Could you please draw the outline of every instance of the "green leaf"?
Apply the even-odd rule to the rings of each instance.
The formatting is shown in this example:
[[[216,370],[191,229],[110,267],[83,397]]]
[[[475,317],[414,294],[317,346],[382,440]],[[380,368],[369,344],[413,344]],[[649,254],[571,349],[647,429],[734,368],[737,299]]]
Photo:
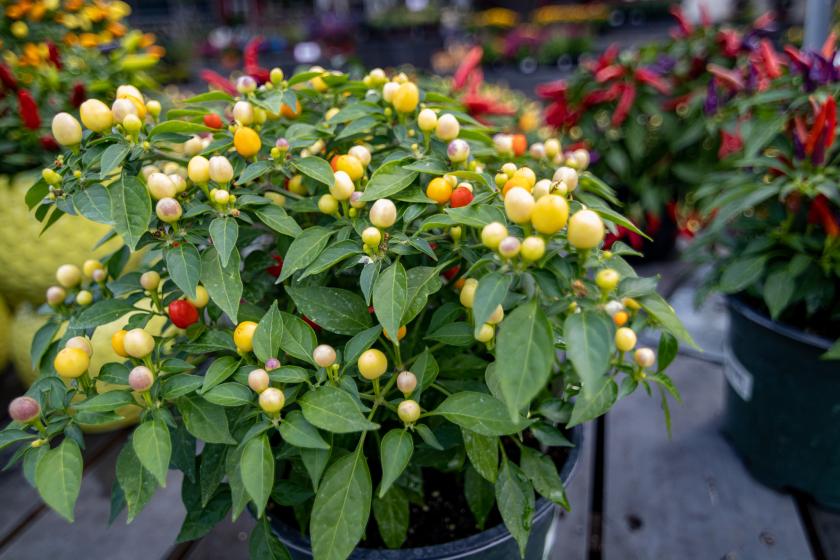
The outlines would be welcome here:
[[[55,511],[70,522],[74,522],[74,507],[80,491],[83,466],[81,452],[77,443],[69,438],[65,438],[59,446],[48,451],[37,464],[35,475],[35,484],[42,499]]]
[[[132,304],[125,300],[121,299],[105,299],[97,302],[83,310],[79,315],[72,319],[72,328],[77,329],[91,329],[117,320],[129,313],[139,311]]]
[[[345,560],[354,549],[364,534],[370,513],[372,490],[370,474],[361,445],[354,452],[339,459],[327,470],[321,483],[313,504],[310,525],[313,555],[320,560]]]
[[[827,352],[821,355],[820,359],[827,360],[836,360],[840,359],[840,340],[838,340],[829,348]]]
[[[100,184],[94,184],[83,189],[75,193],[72,197],[73,204],[79,213],[90,220],[100,223],[109,225],[113,224],[111,217],[111,198],[108,190]]]
[[[408,465],[414,450],[414,446],[411,433],[405,429],[392,429],[381,439],[380,450],[382,470],[382,477],[378,493],[379,498],[383,498]]]
[[[312,482],[312,487],[316,492],[319,488],[321,477],[328,464],[331,454],[331,450],[327,450],[308,448],[300,448],[299,451],[301,459],[308,474]]]
[[[116,390],[106,392],[73,404],[73,408],[78,411],[91,412],[109,412],[128,404],[136,404],[131,391],[127,390]]]
[[[204,378],[200,376],[187,374],[179,374],[174,376],[166,377],[163,381],[161,395],[167,399],[175,399],[198,390],[202,386]]]
[[[116,472],[117,480],[123,492],[128,510],[127,520],[128,524],[138,515],[153,496],[157,488],[157,483],[153,475],[145,469],[136,454],[131,442],[127,442],[123,447],[117,459]]]
[[[596,418],[607,412],[615,403],[618,397],[618,386],[612,378],[606,378],[591,397],[586,397],[583,393],[579,394],[575,401],[569,422],[567,426],[570,428],[574,426]]]
[[[253,394],[247,386],[234,382],[223,383],[214,387],[203,395],[208,402],[225,407],[234,407],[248,404],[253,401]]]
[[[283,440],[296,447],[318,449],[329,449],[330,447],[313,425],[306,421],[302,413],[298,410],[294,410],[285,416],[278,428]]]
[[[214,245],[219,255],[220,261],[223,268],[227,266],[232,252],[235,248],[238,237],[239,231],[238,225],[235,219],[231,217],[214,218],[209,227],[209,232]]]
[[[351,256],[361,254],[358,242],[350,239],[346,239],[334,243],[328,247],[316,258],[312,264],[307,267],[304,273],[300,276],[300,280],[312,275],[318,274],[332,268],[339,263]]]
[[[274,483],[275,461],[266,433],[261,436],[250,440],[244,446],[240,464],[242,480],[249,495],[256,505],[258,518],[262,516]]]
[[[727,266],[724,270],[720,280],[720,290],[726,293],[736,293],[742,291],[750,286],[760,278],[763,272],[767,258],[766,256],[761,256],[757,257],[736,259]]]
[[[520,466],[533,485],[536,491],[545,498],[569,511],[570,505],[567,499],[563,483],[551,458],[533,449],[522,446],[521,452]]]
[[[335,433],[345,433],[377,429],[379,425],[366,420],[359,406],[352,396],[341,389],[328,385],[324,385],[306,393],[299,401],[304,416],[308,422],[319,428]]]
[[[310,376],[309,371],[299,366],[283,366],[269,372],[269,376],[272,382],[293,384],[307,382]]]
[[[485,479],[472,467],[468,465],[465,474],[464,491],[468,506],[474,517],[479,528],[484,529],[485,522],[491,511],[495,502],[495,492],[494,485],[490,483]]]
[[[181,543],[201,538],[208,534],[226,515],[231,506],[231,494],[227,486],[220,486],[205,505],[190,502],[187,506],[187,514],[176,539],[176,543]],[[184,487],[188,487],[191,483],[185,483]],[[185,505],[188,500],[184,499]]]
[[[239,360],[231,356],[222,356],[213,361],[206,372],[201,390],[202,393],[207,391],[226,380],[235,373],[239,365]]]
[[[259,207],[253,211],[261,222],[278,233],[291,237],[296,237],[302,233],[301,228],[293,218],[287,214],[285,210],[273,204]]]
[[[652,319],[660,324],[663,329],[692,347],[697,350],[701,350],[686,329],[676,314],[672,306],[658,294],[652,294],[639,299],[639,302]]]
[[[222,265],[219,254],[215,248],[211,247],[206,250],[202,258],[201,280],[213,302],[221,308],[233,322],[237,322],[240,302],[243,291],[243,286],[240,274],[240,258],[238,250],[234,249],[226,266]]]
[[[36,439],[36,435],[20,429],[8,428],[8,427],[0,432],[0,450],[2,450],[13,444]]]
[[[678,342],[674,336],[667,332],[663,332],[660,336],[657,352],[657,367],[658,371],[663,371],[671,364],[678,354]]]
[[[410,186],[418,176],[419,172],[401,167],[403,160],[393,160],[381,166],[373,173],[364,190],[360,200],[365,201],[373,201],[395,195]]]
[[[258,161],[248,165],[240,174],[236,182],[240,185],[243,185],[260,177],[272,170],[274,165],[272,161]]]
[[[276,358],[279,352],[283,334],[283,326],[282,317],[278,309],[277,301],[275,299],[269,309],[258,323],[253,339],[254,353],[261,362],[265,362],[272,357]]]
[[[433,411],[426,415],[441,415],[453,423],[482,435],[491,436],[509,435],[524,429],[528,422],[519,417],[516,421],[511,421],[504,404],[490,395],[483,393],[465,391],[450,395]]]
[[[215,131],[216,130],[201,124],[186,121],[174,120],[168,120],[160,123],[151,129],[149,133],[149,137],[165,133],[171,133],[189,135]]]
[[[175,284],[188,298],[196,298],[196,288],[201,276],[201,258],[198,251],[194,245],[182,242],[176,247],[167,247],[164,252],[166,265],[170,277]]]
[[[351,122],[345,126],[335,139],[337,141],[361,134],[368,134],[378,123],[377,119],[370,116],[365,116]]]
[[[774,320],[778,318],[779,314],[788,306],[794,294],[795,288],[794,282],[789,273],[785,270],[779,270],[767,277],[764,285],[763,296],[771,315]]]
[[[355,364],[361,354],[372,346],[378,338],[381,332],[381,327],[377,325],[358,333],[354,336],[346,343],[343,354],[343,362],[346,364]]]
[[[495,483],[498,473],[498,467],[499,459],[498,455],[499,439],[493,436],[488,436],[482,435],[467,429],[461,428],[462,435],[466,452],[471,464],[480,475],[491,483]]]
[[[290,277],[294,273],[307,267],[314,262],[326,246],[332,233],[332,230],[318,226],[314,226],[308,228],[298,235],[289,247],[284,258],[284,262],[282,271],[278,281],[281,282]]]
[[[442,286],[442,282],[440,278],[440,271],[438,268],[421,266],[412,268],[406,271],[408,283],[407,300],[406,308],[401,323],[402,325],[406,325],[418,315],[426,306],[428,302],[428,297],[440,290]]]
[[[249,540],[249,555],[252,560],[292,560],[285,546],[277,539],[272,530],[267,518],[265,517],[258,520],[251,532]]]
[[[159,419],[151,419],[140,424],[135,430],[132,437],[132,441],[135,454],[144,468],[156,478],[160,486],[165,487],[172,449],[170,434],[165,422]]]
[[[409,500],[405,493],[398,487],[394,486],[386,495],[373,497],[373,513],[376,520],[380,535],[388,548],[397,549],[403,544],[407,536],[409,525]]]
[[[451,346],[471,346],[475,341],[472,327],[469,323],[463,322],[451,322],[443,325],[425,337],[427,339],[436,341]]]
[[[292,161],[292,165],[303,174],[331,188],[335,181],[334,173],[328,161],[319,157],[312,156]]]
[[[517,542],[521,557],[525,558],[525,551],[532,524],[532,520],[535,507],[535,500],[532,486],[520,468],[508,460],[504,460],[495,485],[496,502],[505,525]]]
[[[376,316],[390,340],[398,344],[398,332],[407,302],[408,281],[405,270],[399,262],[396,262],[380,274],[373,288],[373,305]]]
[[[615,224],[623,227],[651,241],[651,238],[628,219],[616,212],[606,207],[593,207],[592,210],[596,212],[600,217]]]
[[[110,175],[123,161],[129,153],[131,149],[130,145],[126,143],[116,143],[106,148],[102,154],[100,162],[100,179],[104,179]]]
[[[109,187],[111,204],[110,215],[113,221],[115,230],[131,250],[135,250],[140,239],[148,230],[152,213],[151,200],[144,184],[136,177],[126,174],[122,174],[120,180]]]
[[[476,228],[482,228],[486,225],[492,222],[498,222],[505,223],[506,219],[503,211],[498,207],[485,204],[474,204],[457,208],[446,208],[445,213],[457,223],[463,225]]]
[[[327,331],[345,335],[353,335],[371,326],[370,314],[362,298],[355,293],[344,289],[325,287],[297,287],[285,286],[286,291],[291,297],[299,311]]]
[[[181,414],[188,431],[198,439],[208,443],[235,444],[236,442],[231,436],[229,429],[227,416],[223,408],[210,403],[195,394],[179,398],[176,403]]]
[[[280,346],[282,350],[294,357],[309,363],[313,363],[312,353],[317,344],[317,338],[315,332],[307,323],[297,316],[281,311],[283,327]]]
[[[566,349],[567,357],[572,363],[581,381],[584,396],[592,396],[597,388],[601,387],[603,380],[607,373],[613,344],[613,326],[608,318],[602,312],[589,310],[579,313],[575,313],[568,316],[564,323],[564,331],[566,338]]]
[[[504,275],[497,272],[493,272],[481,278],[475,293],[473,307],[474,327],[474,335],[478,336],[480,330],[484,323],[486,323],[496,309],[503,301],[509,290],[512,280],[511,275]]]
[[[518,418],[520,410],[527,407],[533,397],[543,390],[548,380],[555,357],[554,352],[554,342],[551,325],[535,299],[520,306],[510,313],[501,324],[497,335],[496,364],[496,373],[509,416],[514,422]]]

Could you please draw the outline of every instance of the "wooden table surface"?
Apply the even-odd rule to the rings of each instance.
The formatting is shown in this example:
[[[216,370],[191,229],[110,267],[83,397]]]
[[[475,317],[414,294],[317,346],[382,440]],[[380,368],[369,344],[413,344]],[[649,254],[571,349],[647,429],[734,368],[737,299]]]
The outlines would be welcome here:
[[[769,490],[752,479],[719,431],[725,383],[720,364],[720,352],[726,321],[720,300],[713,299],[698,311],[691,307],[697,277],[681,264],[645,265],[644,274],[662,273],[661,291],[667,296],[706,352],[685,352],[676,359],[670,371],[686,402],[672,406],[673,434],[669,439],[658,402],[640,391],[620,402],[605,418],[586,427],[582,457],[568,491],[574,511],[557,516],[547,557],[552,560],[668,560],[672,559],[779,560],[840,560],[840,515],[817,508],[804,498]],[[86,466],[75,524],[69,524],[43,505],[18,468],[0,473],[0,560],[235,560],[247,558],[247,538],[254,521],[245,514],[234,524],[225,521],[200,541],[173,545],[185,513],[179,495],[180,475],[172,470],[167,484],[132,523],[126,526],[124,513],[108,528],[111,490],[117,453],[126,439],[125,430],[87,438]],[[0,377],[3,405],[20,390],[11,371]]]

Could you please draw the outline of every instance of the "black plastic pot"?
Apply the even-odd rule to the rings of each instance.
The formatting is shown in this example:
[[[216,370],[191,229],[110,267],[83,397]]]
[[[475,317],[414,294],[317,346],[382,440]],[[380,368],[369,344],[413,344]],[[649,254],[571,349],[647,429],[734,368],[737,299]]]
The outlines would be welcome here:
[[[768,486],[779,489],[793,489],[809,494],[820,504],[840,510],[840,363],[818,359],[830,347],[830,341],[773,321],[735,297],[728,300],[731,320],[724,369],[727,379],[724,431],[754,477]]]
[[[467,538],[448,543],[424,547],[394,550],[364,549],[356,549],[350,556],[350,560],[510,560],[519,558],[518,546],[512,536],[502,524],[492,528]],[[533,520],[531,533],[526,552],[526,560],[541,560],[557,506],[547,500],[541,498],[536,501],[536,509]],[[277,519],[268,516],[274,532],[287,548],[294,560],[309,560],[313,558],[308,539],[302,536],[300,532]],[[582,427],[578,426],[572,430],[571,439],[575,446],[571,451],[566,461],[560,468],[560,475],[564,485],[568,485],[579,459],[582,442]]]

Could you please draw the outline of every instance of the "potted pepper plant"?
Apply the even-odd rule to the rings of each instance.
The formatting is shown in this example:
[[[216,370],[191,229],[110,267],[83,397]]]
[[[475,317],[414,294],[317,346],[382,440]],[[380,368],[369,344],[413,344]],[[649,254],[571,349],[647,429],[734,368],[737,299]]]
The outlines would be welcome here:
[[[486,132],[455,103],[435,91],[422,91],[407,77],[373,70],[361,80],[333,71],[311,70],[286,79],[278,68],[262,86],[247,74],[236,81],[236,97],[216,90],[186,100],[160,120],[155,113],[114,115],[103,102],[83,104],[81,119],[63,112],[51,122],[55,138],[69,149],[29,192],[47,222],[56,213],[79,213],[112,226],[126,246],[82,273],[73,265],[61,268],[50,298],[51,319],[32,342],[32,357],[42,373],[28,392],[9,406],[13,422],[1,432],[48,505],[71,521],[80,485],[83,436],[76,425],[114,419],[120,406],[140,407],[141,420],[117,459],[114,504],[137,516],[173,467],[184,472],[182,496],[188,513],[178,540],[198,539],[229,514],[236,519],[248,506],[258,521],[248,544],[253,558],[442,557],[540,557],[553,505],[567,506],[564,490],[581,439],[574,427],[598,416],[639,387],[659,391],[663,408],[679,394],[664,370],[677,354],[678,340],[693,343],[670,307],[655,291],[655,279],[639,278],[618,253],[601,250],[606,229],[628,222],[600,199],[611,196],[609,188],[587,172],[588,152],[569,153],[553,178],[499,159]],[[98,378],[122,389],[100,394],[89,374],[90,336],[114,320],[123,322],[110,339],[120,360],[101,366]],[[144,248],[147,266],[131,273],[122,269],[129,253]],[[120,87],[116,95],[139,107],[151,103],[134,88]],[[636,333],[648,328],[659,335],[658,350],[638,346]],[[498,189],[487,165],[516,179],[516,184]],[[148,324],[162,316],[168,324],[154,332]],[[80,289],[93,297],[79,302]]]
[[[837,71],[832,62],[837,52],[830,42],[822,52],[803,52],[787,46],[785,57],[772,54],[774,76],[754,70],[755,59],[733,70],[718,87],[728,87],[730,100],[718,116],[733,135],[742,129],[743,138],[733,156],[732,171],[711,175],[711,183],[698,192],[712,221],[698,238],[696,248],[712,265],[706,288],[728,294],[731,324],[727,341],[725,371],[729,381],[724,429],[754,475],[770,486],[803,490],[825,506],[840,507],[840,474],[836,459],[839,437],[832,425],[840,382],[836,360],[840,358],[840,343],[834,342],[840,333],[840,191],[838,185],[836,130]],[[750,74],[759,76],[757,87],[750,92],[745,85]]]

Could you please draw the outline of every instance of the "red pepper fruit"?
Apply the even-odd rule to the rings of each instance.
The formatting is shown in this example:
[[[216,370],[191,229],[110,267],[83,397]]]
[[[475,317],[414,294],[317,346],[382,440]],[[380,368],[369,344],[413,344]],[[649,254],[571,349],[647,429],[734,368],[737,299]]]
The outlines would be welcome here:
[[[829,59],[829,60],[833,59],[836,48],[837,35],[834,31],[830,32],[823,45],[821,52],[824,58]]]
[[[463,88],[466,83],[469,76],[479,65],[483,56],[483,49],[478,46],[474,46],[468,53],[457,69],[453,77],[453,89],[457,91]]]
[[[616,79],[624,75],[625,70],[624,67],[617,65],[612,65],[596,71],[594,78],[597,83],[602,83]]]
[[[442,274],[447,281],[451,281],[459,273],[461,268],[460,265],[455,265],[445,270]]]
[[[233,95],[237,95],[238,93],[234,85],[228,80],[216,72],[205,68],[200,74],[201,79],[208,83],[208,84],[229,94]]]
[[[81,105],[87,98],[86,90],[84,84],[80,83],[76,83],[73,87],[71,94],[70,100],[71,104],[75,107],[80,107]]]
[[[636,95],[636,87],[632,84],[625,84],[620,98],[615,111],[612,116],[611,123],[613,127],[618,127],[625,121],[634,103]]]
[[[6,88],[12,90],[17,90],[17,82],[11,70],[4,64],[0,64],[0,83]]]
[[[664,79],[654,72],[646,68],[638,68],[635,72],[635,77],[637,81],[650,86],[655,89],[660,93],[664,95],[669,95],[671,92],[671,85],[664,80]]]
[[[707,69],[717,80],[721,84],[731,90],[738,91],[745,89],[745,83],[739,71],[728,69],[715,64],[708,64]]]
[[[268,82],[271,73],[266,69],[261,67],[258,60],[259,48],[264,40],[261,36],[256,36],[247,43],[243,52],[243,59],[245,72],[259,82]]]
[[[266,271],[271,275],[275,277],[275,278],[280,276],[282,272],[283,265],[283,261],[282,257],[278,256],[273,256],[272,259],[277,263],[266,268]]]
[[[674,5],[668,10],[677,21],[679,32],[683,36],[688,36],[692,34],[694,29],[693,26],[685,15],[682,9],[678,5]]]
[[[472,192],[467,187],[457,187],[453,192],[450,199],[450,207],[455,208],[466,206],[470,204],[474,197]]]
[[[48,58],[58,70],[61,70],[63,67],[59,52],[57,46],[52,42],[47,42],[48,52]]]
[[[41,119],[36,102],[29,92],[24,89],[19,89],[18,93],[19,109],[23,123],[29,130],[37,130],[41,125]]]
[[[40,139],[40,143],[43,148],[48,151],[56,151],[60,148],[57,142],[51,134],[44,134]]]
[[[759,47],[763,64],[763,68],[769,78],[775,79],[781,76],[782,74],[780,67],[781,63],[772,45],[768,39],[762,39],[760,42]]]
[[[194,305],[188,301],[184,300],[177,300],[170,303],[168,309],[169,317],[171,321],[176,327],[184,329],[199,321],[198,311]]]
[[[828,114],[830,110],[829,105],[829,101],[833,101],[833,98],[829,98],[822,106],[817,114],[814,124],[811,129],[805,145],[805,152],[809,157],[813,152],[817,143],[822,137],[825,126],[828,118]]]
[[[219,115],[215,113],[209,113],[204,115],[203,119],[205,126],[216,129],[220,129],[223,125],[223,121]]]
[[[732,154],[740,152],[743,147],[743,141],[738,132],[734,134],[728,132],[722,129],[721,132],[721,142],[718,153],[719,159],[723,159]]]
[[[836,237],[840,236],[840,225],[834,216],[829,206],[828,199],[823,195],[818,195],[813,201],[809,210],[808,219],[809,223],[821,223],[826,232],[829,237]]]
[[[304,315],[301,315],[302,320],[305,322],[317,332],[321,331],[321,327],[316,323]]]

